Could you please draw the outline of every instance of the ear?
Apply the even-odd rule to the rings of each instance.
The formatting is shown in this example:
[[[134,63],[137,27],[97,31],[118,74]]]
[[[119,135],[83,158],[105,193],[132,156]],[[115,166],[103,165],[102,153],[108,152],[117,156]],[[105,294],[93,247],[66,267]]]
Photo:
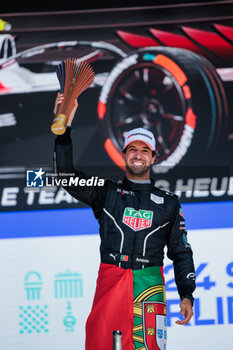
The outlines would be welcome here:
[[[124,159],[124,162],[126,158],[125,154],[126,153],[122,151],[121,153],[123,161]]]
[[[156,159],[156,154],[152,157],[151,164],[151,165],[155,163]]]

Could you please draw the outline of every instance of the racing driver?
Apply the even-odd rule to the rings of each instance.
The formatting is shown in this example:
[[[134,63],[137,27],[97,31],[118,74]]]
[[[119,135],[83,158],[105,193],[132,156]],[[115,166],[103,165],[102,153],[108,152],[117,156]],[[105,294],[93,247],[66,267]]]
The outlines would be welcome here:
[[[119,329],[122,333],[122,349],[127,350],[139,349],[160,350],[166,350],[167,329],[167,313],[163,269],[164,246],[167,246],[168,256],[173,261],[176,285],[181,299],[180,308],[181,319],[175,322],[180,325],[187,325],[193,314],[193,298],[192,294],[195,288],[195,273],[191,247],[187,240],[187,233],[183,216],[178,197],[174,194],[155,187],[154,181],[150,176],[150,168],[156,159],[156,145],[153,133],[143,128],[137,128],[126,133],[122,156],[125,162],[125,176],[121,182],[116,182],[106,179],[103,186],[74,186],[66,187],[67,191],[75,198],[89,205],[93,210],[95,216],[98,221],[101,241],[100,250],[101,259],[95,295],[91,312],[86,323],[86,350],[112,350],[112,332]],[[80,178],[89,179],[86,174],[74,169],[72,151],[71,126],[78,104],[76,100],[74,107],[68,121],[66,132],[56,138],[54,158],[56,172],[67,173],[73,173]],[[58,94],[54,110],[63,99],[63,95]]]

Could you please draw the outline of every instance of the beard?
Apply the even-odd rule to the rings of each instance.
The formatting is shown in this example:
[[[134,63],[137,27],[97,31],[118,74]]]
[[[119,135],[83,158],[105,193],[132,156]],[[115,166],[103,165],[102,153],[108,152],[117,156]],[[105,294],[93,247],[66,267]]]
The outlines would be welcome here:
[[[132,175],[140,176],[144,176],[147,172],[150,172],[150,166],[144,166],[140,168],[132,167],[134,166],[128,166],[130,165],[126,163],[126,168],[128,172]]]

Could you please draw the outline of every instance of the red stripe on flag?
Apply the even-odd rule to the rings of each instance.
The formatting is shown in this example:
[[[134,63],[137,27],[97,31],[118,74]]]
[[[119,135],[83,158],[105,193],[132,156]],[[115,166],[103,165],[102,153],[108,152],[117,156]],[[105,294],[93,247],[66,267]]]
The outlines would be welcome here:
[[[88,318],[86,326],[86,345],[85,350],[95,350],[112,349],[112,334],[114,330],[120,330],[122,333],[122,345],[123,349],[133,349],[133,275],[131,269],[123,269],[113,265],[101,263],[98,277],[96,291],[91,312]]]

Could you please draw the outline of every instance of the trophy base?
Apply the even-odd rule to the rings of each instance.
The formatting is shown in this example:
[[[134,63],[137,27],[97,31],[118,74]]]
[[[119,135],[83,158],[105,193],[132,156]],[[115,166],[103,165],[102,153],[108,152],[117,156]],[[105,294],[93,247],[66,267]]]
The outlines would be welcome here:
[[[66,127],[68,120],[67,116],[63,114],[57,114],[54,118],[53,122],[51,126],[51,131],[56,135],[61,135],[65,133]]]

